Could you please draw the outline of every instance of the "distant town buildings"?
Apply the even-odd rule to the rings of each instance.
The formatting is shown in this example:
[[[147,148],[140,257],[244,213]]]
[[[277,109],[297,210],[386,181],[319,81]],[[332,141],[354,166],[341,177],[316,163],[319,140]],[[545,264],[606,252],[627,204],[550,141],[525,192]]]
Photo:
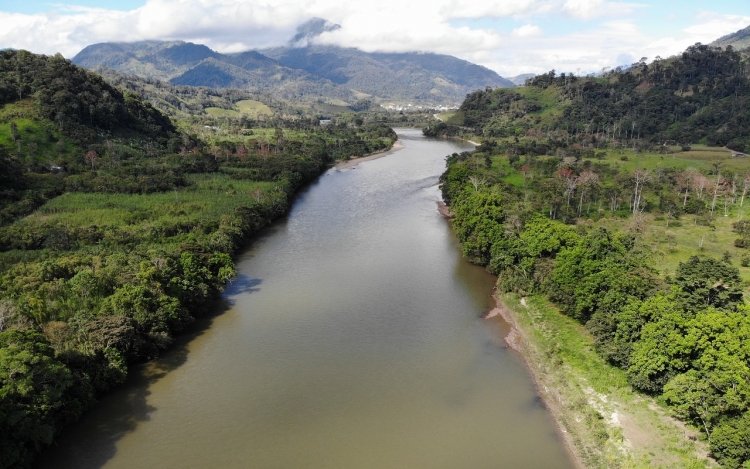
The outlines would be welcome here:
[[[390,111],[436,111],[443,112],[447,111],[456,110],[459,108],[458,105],[414,105],[410,103],[404,105],[390,104],[382,105],[382,107]]]

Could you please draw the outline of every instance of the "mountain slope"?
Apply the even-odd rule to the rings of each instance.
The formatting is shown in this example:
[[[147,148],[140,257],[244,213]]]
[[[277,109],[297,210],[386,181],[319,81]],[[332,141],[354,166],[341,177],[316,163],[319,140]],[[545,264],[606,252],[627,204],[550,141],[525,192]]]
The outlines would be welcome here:
[[[468,96],[458,111],[448,122],[435,125],[429,132],[435,134],[454,134],[468,130],[474,134],[497,138],[546,135],[557,144],[602,145],[604,141],[614,146],[647,146],[672,141],[683,143],[705,143],[711,146],[725,146],[741,152],[750,152],[750,107],[750,82],[747,77],[746,65],[739,52],[696,44],[675,58],[637,66],[625,71],[614,71],[600,77],[579,77],[552,72],[534,77],[525,88],[478,91]]]
[[[515,84],[517,86],[521,86],[525,85],[526,80],[535,76],[535,74],[531,73],[524,73],[526,74],[522,74],[512,77],[508,77],[508,80]]]
[[[0,173],[0,226],[27,213],[63,191],[88,190],[95,186],[120,187],[138,179],[145,181],[150,177],[143,172],[127,175],[121,172],[106,182],[90,175],[83,179],[79,174],[105,162],[118,171],[129,164],[125,162],[137,155],[154,158],[164,153],[168,146],[175,141],[176,129],[170,120],[136,95],[113,87],[96,74],[74,65],[59,55],[51,57],[20,51],[0,51]],[[169,175],[159,174],[161,181],[169,180]]]
[[[217,88],[235,88],[269,92],[288,99],[311,101],[326,100],[353,103],[364,97],[376,101],[394,101],[439,104],[456,104],[472,91],[488,87],[514,87],[513,83],[486,68],[451,56],[429,53],[369,53],[357,49],[332,46],[311,45],[315,38],[325,32],[335,31],[341,27],[322,19],[316,18],[300,26],[287,47],[231,54],[220,54],[203,45],[179,41],[169,42],[147,41],[132,43],[105,43],[88,46],[71,60],[76,64],[91,69],[103,67],[146,78],[156,78],[176,84]]]
[[[731,45],[735,50],[750,49],[750,26],[720,38],[710,44],[712,46],[725,48]]]
[[[462,99],[466,94],[479,88],[492,87],[514,87],[512,83],[486,68],[451,56],[428,53],[370,53],[352,48],[314,45],[305,47],[287,47],[263,50],[264,54],[275,59],[286,67],[304,70],[314,75],[363,93],[388,100],[457,101]]]
[[[288,68],[256,51],[227,55],[218,53],[203,45],[180,41],[171,42],[144,41],[133,43],[105,43],[88,46],[72,59],[73,63],[91,69],[106,67],[122,73],[132,74],[144,78],[153,78],[179,85],[202,86],[218,89],[231,88],[272,93],[280,98],[305,101],[322,99],[340,102],[354,102],[358,99],[349,89],[338,86],[328,80],[311,75],[304,71]]]

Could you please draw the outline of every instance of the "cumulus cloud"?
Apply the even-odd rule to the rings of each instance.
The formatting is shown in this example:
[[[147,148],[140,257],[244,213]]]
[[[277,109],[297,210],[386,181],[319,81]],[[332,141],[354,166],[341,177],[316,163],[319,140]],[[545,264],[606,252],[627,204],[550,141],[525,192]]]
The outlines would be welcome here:
[[[511,35],[517,37],[525,37],[538,36],[542,33],[541,29],[537,26],[529,24],[526,24],[522,26],[511,31]]]
[[[32,15],[0,13],[0,47],[24,48],[35,52],[51,54],[58,52],[69,58],[89,44],[112,41],[163,40],[184,40],[204,44],[219,52],[234,52],[284,45],[293,37],[296,26],[313,17],[325,18],[342,26],[339,30],[324,33],[316,40],[320,43],[360,48],[369,51],[427,51],[454,55],[486,66],[508,76],[526,72],[542,73],[554,68],[559,71],[587,73],[619,65],[632,58],[672,55],[697,42],[707,42],[750,24],[750,17],[702,12],[690,26],[681,31],[646,33],[635,22],[646,7],[642,4],[603,0],[486,0],[478,3],[461,0],[380,0],[376,2],[345,2],[339,0],[148,0],[142,7],[129,11],[114,11],[101,8],[59,7],[54,11]],[[546,19],[575,23],[575,33],[556,33],[541,20]],[[505,29],[488,20],[504,20]]]

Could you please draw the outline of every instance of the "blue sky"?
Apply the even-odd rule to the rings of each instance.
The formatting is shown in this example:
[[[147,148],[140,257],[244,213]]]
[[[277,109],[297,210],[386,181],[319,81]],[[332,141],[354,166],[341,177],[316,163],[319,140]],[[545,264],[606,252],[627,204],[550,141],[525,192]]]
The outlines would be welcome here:
[[[60,10],[67,4],[96,8],[101,8],[125,11],[133,10],[144,5],[146,0],[78,0],[74,2],[59,2],[44,0],[14,0],[16,1],[0,0],[0,11],[29,14],[35,14],[47,12],[54,10]]]
[[[179,39],[205,44],[221,53],[283,45],[290,39],[298,25],[312,17],[322,17],[342,25],[341,29],[320,37],[321,42],[361,48],[365,50],[402,51],[420,50],[454,55],[486,66],[506,76],[527,72],[541,73],[550,69],[588,73],[634,61],[642,57],[669,56],[696,42],[707,42],[750,25],[750,0],[725,0],[709,2],[695,0],[629,1],[592,0],[481,0],[473,3],[462,0],[380,0],[374,2],[331,0],[86,0],[64,1],[27,0],[0,0],[0,47],[22,48],[48,54],[59,52],[70,58],[85,46],[100,42],[154,39],[169,40]]]

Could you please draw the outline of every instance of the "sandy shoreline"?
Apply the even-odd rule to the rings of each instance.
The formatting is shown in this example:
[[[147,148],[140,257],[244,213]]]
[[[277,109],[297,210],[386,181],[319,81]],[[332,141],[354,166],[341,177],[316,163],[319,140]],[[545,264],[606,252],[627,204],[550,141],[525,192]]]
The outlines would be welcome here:
[[[344,161],[337,163],[333,168],[340,170],[352,168],[360,163],[377,159],[391,154],[406,147],[400,140],[396,140],[390,149],[385,151],[361,157],[354,158]]]
[[[529,370],[539,395],[552,416],[559,435],[562,439],[574,465],[578,469],[588,469],[574,441],[574,436],[568,430],[564,424],[564,411],[559,401],[553,398],[544,382],[539,365],[534,356],[528,348],[530,343],[524,335],[523,330],[519,327],[513,312],[507,307],[497,295],[492,295],[496,306],[486,314],[482,319],[490,319],[498,316],[509,326],[509,332],[504,336],[504,340],[508,347],[520,355]],[[521,302],[525,307],[525,298],[521,298]]]
[[[442,216],[447,219],[451,219],[455,217],[455,215],[450,209],[450,207],[441,200],[440,199],[437,203],[438,210],[441,215]]]

